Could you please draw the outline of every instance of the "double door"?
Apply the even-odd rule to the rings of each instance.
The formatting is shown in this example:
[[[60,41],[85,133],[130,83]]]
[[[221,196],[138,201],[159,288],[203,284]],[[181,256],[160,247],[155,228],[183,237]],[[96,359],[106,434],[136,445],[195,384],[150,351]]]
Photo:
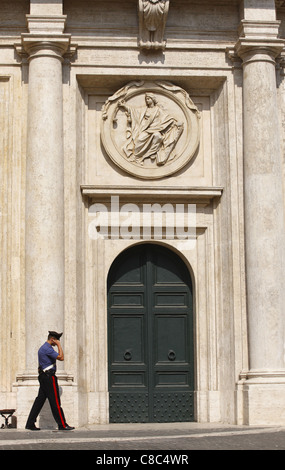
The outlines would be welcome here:
[[[142,244],[129,249],[117,258],[111,268],[108,281],[108,350],[110,422],[177,422],[194,420],[194,380],[192,291],[191,280],[188,269],[180,257],[164,247],[154,244]]]

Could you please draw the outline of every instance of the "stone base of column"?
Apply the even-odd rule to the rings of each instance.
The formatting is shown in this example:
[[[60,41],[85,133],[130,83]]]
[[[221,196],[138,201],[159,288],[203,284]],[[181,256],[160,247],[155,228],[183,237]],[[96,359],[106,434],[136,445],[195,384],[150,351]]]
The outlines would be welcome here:
[[[25,429],[26,422],[35,398],[37,397],[39,388],[38,375],[28,371],[17,375],[16,382],[13,386],[13,391],[16,396],[16,410],[15,414],[17,418],[17,429]],[[61,371],[57,373],[61,402],[67,423],[71,426],[78,427],[78,386],[73,382],[73,377],[65,372]],[[57,429],[57,425],[52,415],[48,400],[46,402],[38,418],[36,425],[42,429]]]
[[[237,390],[238,415],[237,424],[246,425],[256,425],[285,426],[285,370],[275,371],[259,371],[251,370],[240,375],[240,379]]]
[[[104,425],[109,423],[109,393],[105,391],[100,392],[89,392],[88,397],[86,397],[88,401],[88,411],[86,410],[88,414],[86,421],[87,423],[96,424],[100,424]],[[80,409],[83,413],[84,411],[81,403]]]

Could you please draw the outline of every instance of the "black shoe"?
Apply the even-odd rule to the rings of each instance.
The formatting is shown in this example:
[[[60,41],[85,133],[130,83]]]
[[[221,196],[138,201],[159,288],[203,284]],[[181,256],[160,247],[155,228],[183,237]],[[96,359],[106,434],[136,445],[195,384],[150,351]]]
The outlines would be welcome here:
[[[33,431],[40,431],[40,428],[38,428],[34,425],[28,426],[28,424],[25,428],[25,429]]]
[[[75,429],[75,428],[68,425],[64,426],[66,427],[60,426],[58,428],[59,430],[66,431],[70,431]]]

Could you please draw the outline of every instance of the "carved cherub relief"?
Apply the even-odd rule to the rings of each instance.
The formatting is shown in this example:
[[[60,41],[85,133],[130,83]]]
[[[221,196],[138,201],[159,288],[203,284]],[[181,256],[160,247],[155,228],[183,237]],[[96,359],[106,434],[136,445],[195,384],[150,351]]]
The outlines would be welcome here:
[[[167,17],[169,9],[169,0],[139,0],[139,45],[141,48],[152,49],[164,49],[166,45],[166,41],[164,39],[164,34]]]

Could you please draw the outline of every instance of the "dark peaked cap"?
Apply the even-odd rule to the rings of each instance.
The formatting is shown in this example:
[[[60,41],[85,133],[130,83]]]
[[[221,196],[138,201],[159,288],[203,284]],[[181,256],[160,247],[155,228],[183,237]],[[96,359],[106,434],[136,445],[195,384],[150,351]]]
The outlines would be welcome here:
[[[58,333],[54,331],[49,331],[49,335],[50,335],[58,340],[60,340],[60,336],[61,337],[63,333]]]

